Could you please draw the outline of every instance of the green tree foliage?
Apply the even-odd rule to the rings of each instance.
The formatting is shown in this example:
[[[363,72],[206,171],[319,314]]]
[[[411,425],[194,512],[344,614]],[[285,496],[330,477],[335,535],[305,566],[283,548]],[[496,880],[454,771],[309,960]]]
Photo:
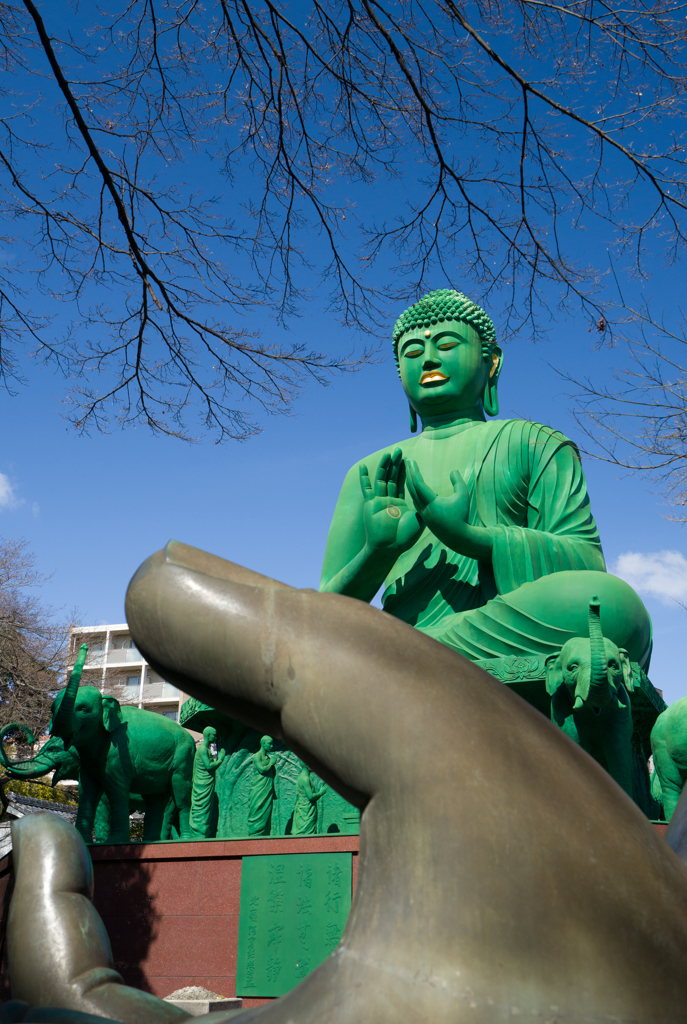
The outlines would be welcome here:
[[[3,784],[5,794],[12,792],[33,798],[61,804],[67,804],[74,807],[78,807],[78,799],[72,788],[68,789],[64,787],[54,788],[47,781],[11,779]]]

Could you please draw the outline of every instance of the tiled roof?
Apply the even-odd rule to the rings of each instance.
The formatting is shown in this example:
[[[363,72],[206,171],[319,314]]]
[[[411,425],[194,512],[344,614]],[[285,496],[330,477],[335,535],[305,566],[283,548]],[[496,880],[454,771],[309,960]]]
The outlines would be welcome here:
[[[21,816],[43,810],[55,813],[73,823],[76,819],[78,807],[74,805],[55,802],[27,796],[23,794],[10,791],[5,794],[8,798],[10,814],[17,810]]]

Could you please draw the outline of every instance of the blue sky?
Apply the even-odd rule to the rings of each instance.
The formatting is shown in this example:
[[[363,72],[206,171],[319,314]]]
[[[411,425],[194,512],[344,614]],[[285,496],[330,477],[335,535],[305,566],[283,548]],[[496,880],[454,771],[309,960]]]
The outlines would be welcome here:
[[[190,445],[180,441],[153,437],[142,428],[82,439],[61,419],[64,380],[46,371],[30,370],[30,384],[15,397],[0,396],[0,422],[5,440],[0,465],[7,482],[0,489],[0,534],[29,539],[41,569],[54,575],[42,588],[43,599],[66,610],[78,605],[82,624],[124,621],[123,602],[127,581],[142,560],[172,537],[211,551],[296,586],[317,587],[330,518],[345,471],[361,456],[408,436],[407,408],[388,347],[383,362],[335,379],[328,388],[312,386],[295,405],[293,415],[264,418],[262,434],[244,443]],[[684,694],[682,647],[686,616],[667,592],[687,600],[684,528],[665,519],[670,512],[654,485],[587,457],[584,461],[592,503],[610,570],[628,552],[637,556],[625,564],[624,575],[646,582],[642,594],[653,618],[655,638],[651,677],[670,703]],[[524,340],[509,343],[501,383],[501,414],[551,423],[575,439],[579,431],[570,414],[569,386],[560,380],[552,366],[606,380],[611,366],[622,361],[623,351],[594,351],[595,337],[572,319],[556,324],[549,341],[534,345]],[[348,351],[354,338],[314,305],[297,326],[299,340],[333,351]],[[672,566],[649,556],[676,551]],[[280,330],[267,320],[263,325],[266,338]]]
[[[330,518],[345,471],[362,456],[408,436],[407,406],[387,346],[383,362],[335,379],[327,389],[313,384],[294,405],[292,416],[263,418],[263,433],[244,443],[189,445],[174,439],[152,436],[143,428],[79,438],[62,417],[65,380],[26,362],[21,363],[30,383],[13,398],[0,391],[0,422],[5,440],[0,458],[0,535],[27,537],[42,570],[53,575],[41,591],[45,600],[65,611],[77,606],[82,624],[123,621],[123,601],[128,579],[143,559],[173,536],[298,586],[317,586]],[[685,615],[675,599],[687,600],[687,545],[683,528],[673,522],[656,485],[586,457],[589,488],[608,564],[639,588],[653,618],[655,641],[651,678],[670,702],[685,694],[680,643],[685,630]],[[570,389],[553,368],[605,384],[612,366],[627,360],[623,348],[599,350],[583,316],[561,317],[552,324],[548,340],[532,345],[525,332],[508,344],[500,388],[501,414],[542,421],[582,440],[571,413]],[[340,355],[370,339],[344,331],[326,310],[327,299],[314,272],[304,271],[310,291],[302,316],[286,334],[261,312],[251,317],[248,326],[260,328],[266,341],[281,340]],[[208,195],[221,194],[221,211],[233,216],[258,184],[247,163],[233,185],[220,175],[217,155],[201,149],[191,152],[179,172]],[[351,189],[350,200],[367,227],[373,216],[392,219],[425,170],[412,146],[400,180],[379,181],[369,190]],[[568,251],[606,272],[611,229],[594,218],[583,219],[584,232],[566,226],[565,214],[560,224]],[[675,320],[682,283],[679,265],[667,272],[660,265],[660,239],[653,241],[644,294]],[[53,83],[39,78],[46,99],[36,107],[37,135],[60,146],[62,100]],[[320,270],[325,246],[316,231],[304,226],[306,254]],[[98,292],[97,301],[124,302],[124,291]],[[544,284],[536,297],[554,308],[558,297]],[[22,243],[5,250],[6,263],[20,263]],[[383,258],[368,280],[387,283]],[[63,9],[46,3],[45,17],[58,23]],[[348,185],[338,185],[337,200],[349,199]],[[57,293],[64,285],[57,274],[49,282]],[[73,27],[91,19],[83,7]],[[589,173],[583,147],[578,172]],[[63,330],[68,308],[56,323],[57,334]],[[666,125],[650,127],[657,140]],[[20,80],[21,88],[36,89],[36,83]],[[41,179],[39,162],[27,166]],[[641,188],[634,202],[649,202]],[[56,150],[44,155],[52,168]],[[356,247],[353,228],[347,246]],[[31,298],[43,313],[42,299]],[[449,283],[437,277],[435,288]],[[467,282],[463,288],[479,300]]]

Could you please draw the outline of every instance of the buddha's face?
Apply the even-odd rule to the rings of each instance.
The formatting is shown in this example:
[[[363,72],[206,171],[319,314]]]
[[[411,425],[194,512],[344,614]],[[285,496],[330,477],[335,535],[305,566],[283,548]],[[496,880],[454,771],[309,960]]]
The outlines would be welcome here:
[[[410,404],[422,417],[471,409],[480,403],[488,378],[495,365],[492,360],[484,361],[481,338],[471,325],[453,322],[444,322],[427,329],[420,328],[403,336],[398,349],[401,379]]]

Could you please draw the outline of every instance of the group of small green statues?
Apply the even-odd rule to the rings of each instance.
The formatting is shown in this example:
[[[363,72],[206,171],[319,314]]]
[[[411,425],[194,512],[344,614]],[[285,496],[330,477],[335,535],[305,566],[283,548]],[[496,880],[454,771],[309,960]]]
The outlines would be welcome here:
[[[548,714],[611,773],[622,788],[650,813],[652,809],[646,765],[651,728],[664,705],[647,678],[652,643],[650,618],[632,587],[607,572],[578,451],[569,439],[548,426],[516,419],[486,420],[499,412],[497,389],[503,361],[491,318],[465,295],[449,289],[429,293],[401,316],[393,331],[394,358],[409,405],[412,437],[363,458],[346,475],[329,532],[320,589],[369,602],[383,585],[383,609],[476,663]],[[45,771],[46,756],[54,756],[61,775],[67,744],[80,757],[84,836],[92,829],[97,807],[109,802],[111,840],[126,841],[132,792],[146,805],[146,838],[169,835],[175,814],[181,839],[211,835],[215,785],[225,754],[215,755],[217,731],[207,726],[194,758],[192,738],[181,727],[142,710],[122,707],[90,686],[78,689],[79,664],[66,690],[56,698],[51,740],[37,764]],[[270,835],[275,794],[275,757],[269,736],[252,756],[247,832],[251,835]],[[667,725],[654,726],[657,777],[653,789],[671,814],[686,773]],[[304,765],[298,776],[291,834],[304,835],[317,831],[317,802],[322,796]],[[11,765],[3,753],[5,766],[17,774],[29,774],[33,762]],[[127,736],[127,769],[121,763],[118,730]],[[72,712],[88,706],[88,730],[81,716],[73,729]]]
[[[203,741],[198,745],[194,763],[191,814],[191,829],[194,837],[213,838],[217,828],[214,804],[216,773],[225,760],[226,752],[223,748],[217,755],[217,729],[208,725],[203,731]],[[259,749],[252,756],[252,771],[248,799],[247,833],[249,837],[271,836],[273,808],[277,793],[275,784],[278,761],[272,736],[261,736]],[[325,786],[318,788],[314,785],[310,769],[300,761],[301,769],[297,779],[295,802],[289,832],[292,836],[315,835],[318,831],[317,803],[327,791]]]
[[[263,736],[260,742],[260,748],[253,757],[253,776],[250,787],[249,801],[248,836],[263,836],[271,834],[272,811],[275,797],[275,780],[277,756],[272,753],[274,744],[271,737]],[[301,762],[301,770],[296,783],[296,798],[290,834],[296,836],[317,834],[317,803],[325,793],[326,787],[317,788],[313,785],[312,776],[309,768]]]

